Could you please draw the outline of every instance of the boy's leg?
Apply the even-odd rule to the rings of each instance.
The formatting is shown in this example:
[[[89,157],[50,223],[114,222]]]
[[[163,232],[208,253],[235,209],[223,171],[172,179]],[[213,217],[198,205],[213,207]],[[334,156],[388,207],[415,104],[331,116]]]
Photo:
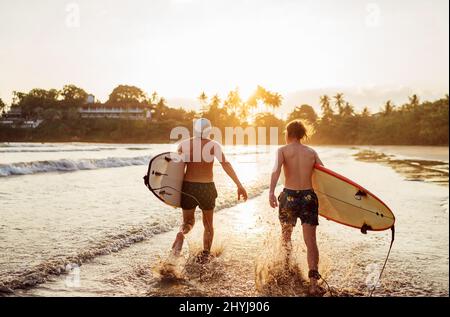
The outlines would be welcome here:
[[[282,237],[282,245],[285,250],[286,254],[286,258],[289,259],[292,251],[292,245],[291,238],[294,226],[292,224],[286,223],[281,223]]]
[[[279,198],[279,220],[281,225],[282,237],[282,245],[285,250],[286,260],[286,265],[289,264],[292,248],[291,238],[293,230],[297,222],[297,218],[293,209],[292,210],[292,205],[288,205],[288,194],[283,191]]]
[[[317,226],[308,224],[302,224],[303,233],[303,237],[307,248],[307,259],[309,270],[318,271],[319,255],[319,251],[317,246],[316,235],[316,230]],[[310,282],[313,292],[317,286],[317,279],[311,276]]]
[[[184,236],[191,231],[195,223],[195,209],[187,210],[183,210],[183,223],[180,229],[172,246],[172,251],[174,255],[179,255],[181,252],[184,240]]]
[[[203,213],[202,218],[204,227],[203,244],[203,249],[208,253],[210,252],[213,240],[214,235],[213,220],[214,211],[213,209],[211,210],[202,210]]]

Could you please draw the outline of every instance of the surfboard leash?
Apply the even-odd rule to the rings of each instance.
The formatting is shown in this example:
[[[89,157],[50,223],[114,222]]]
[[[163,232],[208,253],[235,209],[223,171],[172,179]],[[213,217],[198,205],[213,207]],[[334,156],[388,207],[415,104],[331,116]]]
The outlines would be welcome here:
[[[320,277],[323,282],[324,282],[327,287],[328,291],[329,292],[331,297],[335,297],[335,296],[332,290],[332,286],[331,288],[330,286],[326,280],[321,276]]]
[[[383,273],[387,264],[392,248],[395,238],[395,227],[394,224],[391,228],[391,240],[389,249],[381,271],[377,281],[370,292],[369,298],[370,296],[371,298],[373,294],[381,279]]]
[[[327,286],[328,292],[329,292],[331,297],[334,297],[334,293],[333,293],[332,289],[328,283],[325,278],[323,278],[321,274],[317,271],[313,271],[315,270],[309,272],[308,277],[311,278],[311,277],[316,279],[318,280],[322,280],[325,284]]]

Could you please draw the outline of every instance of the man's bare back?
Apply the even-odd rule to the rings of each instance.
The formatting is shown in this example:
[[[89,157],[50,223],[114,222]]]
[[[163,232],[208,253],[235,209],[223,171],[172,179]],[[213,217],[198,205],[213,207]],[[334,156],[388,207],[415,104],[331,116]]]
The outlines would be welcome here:
[[[221,152],[221,147],[216,142],[209,139],[192,138],[182,142],[177,150],[185,155],[186,169],[184,180],[189,182],[206,183],[213,182],[213,173],[214,157],[218,158],[219,162],[222,157],[221,153],[215,153],[217,152]]]
[[[285,188],[295,190],[303,190],[312,189],[312,184],[311,180],[313,168],[316,163],[322,164],[315,151],[309,147],[300,143],[294,142],[284,146],[279,149],[283,163],[283,169],[285,177]]]

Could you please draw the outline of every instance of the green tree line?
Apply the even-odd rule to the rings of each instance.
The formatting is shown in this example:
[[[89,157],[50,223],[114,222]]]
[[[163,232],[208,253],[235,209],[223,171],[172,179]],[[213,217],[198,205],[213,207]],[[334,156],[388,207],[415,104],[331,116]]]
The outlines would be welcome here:
[[[213,125],[224,131],[225,127],[276,127],[279,131],[279,141],[283,142],[283,131],[286,123],[295,119],[300,119],[308,126],[308,142],[315,144],[361,144],[448,145],[448,95],[439,100],[422,102],[417,95],[409,96],[409,101],[399,106],[388,100],[380,107],[380,111],[372,114],[367,107],[358,113],[341,92],[332,96],[324,95],[317,99],[322,113],[317,113],[312,106],[305,104],[294,108],[284,121],[276,115],[284,97],[259,85],[247,100],[242,99],[239,89],[231,90],[223,100],[216,94],[209,97],[204,91],[198,97],[201,107],[200,111],[196,112],[168,106],[166,100],[155,92],[149,95],[136,86],[120,85],[114,88],[105,104],[95,100],[93,105],[100,105],[144,108],[152,113],[152,121],[102,118],[92,119],[82,119],[77,110],[86,104],[88,94],[84,89],[71,85],[66,85],[60,90],[33,89],[27,93],[14,92],[11,109],[20,108],[24,120],[43,119],[43,123],[37,129],[20,129],[0,125],[0,141],[73,141],[106,142],[169,142],[170,131],[175,127],[182,126],[192,129],[192,120],[199,117],[209,118]],[[0,100],[0,112],[7,118],[6,104]]]
[[[345,100],[343,94],[337,94],[332,97],[325,95],[320,98],[320,103],[323,115],[320,119],[314,116],[311,109],[302,111],[303,118],[312,126],[314,133],[311,138],[311,142],[322,144],[361,144],[384,145],[448,145],[449,129],[449,102],[448,95],[441,99],[432,102],[426,101],[422,103],[417,95],[412,95],[407,103],[397,106],[389,100],[382,106],[379,112],[371,114],[367,106],[360,113],[356,113],[353,106]]]

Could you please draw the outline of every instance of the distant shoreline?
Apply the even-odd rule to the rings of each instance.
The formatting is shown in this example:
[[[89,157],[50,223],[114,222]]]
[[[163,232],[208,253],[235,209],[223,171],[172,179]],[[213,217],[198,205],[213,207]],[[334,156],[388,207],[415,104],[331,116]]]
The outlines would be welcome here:
[[[178,142],[178,140],[162,139],[154,138],[156,139],[142,140],[131,139],[127,140],[114,140],[92,139],[85,139],[81,140],[75,139],[66,140],[56,139],[40,139],[36,140],[30,139],[23,139],[5,140],[0,137],[0,143],[66,143],[86,143],[109,144],[172,144]],[[449,144],[374,144],[348,144],[344,143],[340,144],[336,143],[313,143],[305,142],[305,144],[313,146],[345,146],[349,147],[368,146],[418,146],[441,147],[449,147]],[[249,145],[247,144],[233,144],[236,145]],[[279,143],[279,145],[283,145],[285,143]]]

